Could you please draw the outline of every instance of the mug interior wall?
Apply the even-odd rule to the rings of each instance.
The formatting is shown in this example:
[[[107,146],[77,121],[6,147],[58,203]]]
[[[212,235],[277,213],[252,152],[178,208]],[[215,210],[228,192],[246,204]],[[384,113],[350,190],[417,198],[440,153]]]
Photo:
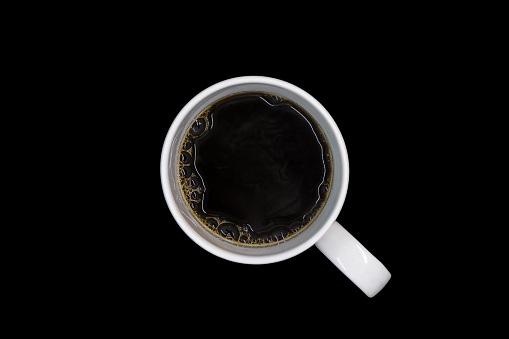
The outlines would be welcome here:
[[[318,231],[327,222],[333,222],[338,216],[332,214],[339,197],[339,192],[343,184],[341,173],[343,166],[340,155],[340,144],[331,126],[332,117],[322,113],[323,107],[317,102],[310,102],[305,98],[283,87],[260,83],[248,83],[234,85],[226,88],[222,88],[210,94],[194,105],[177,127],[177,131],[171,141],[170,153],[168,166],[171,190],[179,211],[196,233],[214,245],[228,251],[244,255],[257,256],[269,255],[279,253],[304,243]],[[276,245],[255,247],[236,245],[225,240],[209,232],[196,218],[189,210],[181,193],[178,182],[178,168],[179,146],[186,130],[196,116],[206,107],[212,103],[228,95],[247,91],[264,91],[284,96],[302,107],[313,117],[320,126],[328,141],[333,160],[333,180],[328,199],[321,212],[312,223],[298,235]]]

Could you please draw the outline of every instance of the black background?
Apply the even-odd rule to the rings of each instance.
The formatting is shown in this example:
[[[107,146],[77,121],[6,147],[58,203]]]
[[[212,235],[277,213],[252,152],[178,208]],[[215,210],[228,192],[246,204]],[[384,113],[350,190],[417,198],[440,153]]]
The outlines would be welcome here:
[[[38,44],[19,38],[20,45],[28,47],[19,69],[27,72],[16,77],[39,94],[24,94],[23,100],[35,104],[34,115],[52,126],[47,130],[23,114],[17,114],[42,133],[42,139],[23,151],[43,153],[42,160],[32,161],[27,183],[44,182],[44,188],[19,190],[31,208],[19,215],[36,214],[35,253],[29,257],[39,270],[19,265],[19,270],[30,272],[23,295],[42,299],[34,313],[49,315],[58,326],[68,320],[78,320],[77,330],[89,329],[98,324],[110,324],[113,332],[138,326],[144,332],[156,328],[169,335],[183,330],[186,335],[201,329],[207,334],[284,334],[291,329],[329,335],[350,333],[403,334],[407,336],[461,324],[453,321],[459,309],[475,316],[485,310],[472,305],[494,288],[473,285],[475,274],[486,278],[478,259],[486,245],[461,239],[465,233],[479,237],[480,232],[469,232],[459,218],[472,216],[478,201],[490,196],[471,196],[470,186],[489,186],[470,179],[482,167],[477,157],[491,147],[478,147],[477,125],[466,129],[463,121],[478,125],[487,109],[475,107],[477,86],[486,86],[487,80],[476,82],[475,73],[490,73],[491,55],[471,42],[474,36],[483,41],[490,35],[478,30],[477,17],[434,7],[429,15],[424,8],[386,8],[388,14],[366,5],[358,12],[321,6],[302,7],[300,13],[289,13],[268,3],[239,9],[234,15],[210,13],[201,4],[191,3],[188,11],[120,6],[94,9],[89,16],[85,8],[62,15],[64,23],[41,16],[46,24],[54,24],[50,32],[31,27],[27,35],[36,37]],[[279,263],[258,266],[233,263],[211,255],[189,239],[175,222],[164,200],[159,173],[161,150],[172,121],[185,104],[205,88],[225,79],[248,75],[270,76],[292,83],[314,96],[331,113],[345,140],[351,167],[347,197],[337,220],[393,273],[388,285],[370,300],[314,247],[295,257]],[[50,205],[39,213],[32,210],[32,204],[43,201]],[[478,60],[474,52],[486,53],[486,60]],[[498,279],[499,266],[487,281]],[[457,244],[464,245],[469,251],[456,251]],[[60,309],[55,315],[47,311],[53,306]],[[42,166],[53,176],[39,173]],[[47,160],[50,153],[61,162]],[[47,193],[56,193],[59,199],[50,198]],[[461,198],[470,203],[455,204]],[[460,16],[465,24],[454,23]],[[28,232],[24,224],[16,228]]]

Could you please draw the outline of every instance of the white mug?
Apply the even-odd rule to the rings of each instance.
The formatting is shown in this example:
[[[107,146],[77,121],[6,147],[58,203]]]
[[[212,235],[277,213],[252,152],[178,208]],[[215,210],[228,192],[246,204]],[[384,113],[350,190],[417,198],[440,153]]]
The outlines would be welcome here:
[[[314,245],[369,297],[376,295],[389,281],[391,274],[374,256],[336,221],[345,200],[349,177],[349,168],[347,152],[343,138],[334,120],[323,106],[307,92],[287,82],[272,78],[257,76],[247,76],[229,79],[211,86],[198,94],[184,106],[171,125],[163,146],[160,167],[162,187],[166,201],[172,214],[179,225],[188,236],[204,249],[224,259],[245,264],[264,264],[273,263],[287,259],[299,254]],[[187,206],[178,183],[179,147],[185,132],[196,116],[206,107],[216,101],[232,94],[247,91],[269,92],[289,99],[307,111],[316,121],[326,136],[333,160],[332,182],[327,200],[318,216],[297,236],[272,246],[243,246],[226,241],[207,230],[196,218]]]

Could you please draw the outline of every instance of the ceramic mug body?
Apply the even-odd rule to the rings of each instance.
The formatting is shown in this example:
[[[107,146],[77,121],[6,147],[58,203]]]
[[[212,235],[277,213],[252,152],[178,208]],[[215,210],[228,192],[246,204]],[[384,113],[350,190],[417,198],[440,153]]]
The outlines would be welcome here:
[[[161,178],[164,195],[170,210],[175,219],[184,232],[200,246],[211,253],[225,259],[239,263],[252,264],[264,264],[278,262],[295,256],[312,246],[323,236],[335,221],[343,205],[346,195],[349,176],[349,169],[347,152],[343,138],[334,120],[323,106],[309,94],[301,89],[287,82],[272,78],[256,76],[247,76],[230,79],[220,82],[202,91],[186,104],[177,116],[171,126],[164,142],[161,158]],[[333,167],[332,182],[328,199],[317,217],[298,235],[276,245],[255,247],[238,245],[224,240],[205,229],[188,208],[183,197],[179,186],[178,175],[179,147],[185,132],[194,119],[205,107],[222,98],[237,93],[252,91],[270,92],[287,98],[306,110],[320,126],[327,139],[332,157]]]

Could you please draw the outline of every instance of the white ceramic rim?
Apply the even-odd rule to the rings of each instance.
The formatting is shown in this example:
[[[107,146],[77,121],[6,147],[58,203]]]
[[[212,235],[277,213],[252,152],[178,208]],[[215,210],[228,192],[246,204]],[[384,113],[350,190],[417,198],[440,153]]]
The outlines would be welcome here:
[[[278,79],[261,76],[243,76],[222,81],[207,88],[198,94],[185,105],[174,120],[168,132],[162,149],[160,170],[162,187],[166,201],[173,216],[181,228],[190,238],[207,251],[224,259],[239,263],[252,264],[265,264],[277,262],[288,259],[303,252],[315,244],[328,230],[336,219],[343,205],[347,191],[349,175],[349,169],[347,151],[343,138],[334,120],[324,107],[308,93],[294,85]],[[336,136],[338,140],[340,150],[338,154],[343,165],[341,185],[337,202],[329,216],[319,230],[311,237],[304,242],[283,252],[257,256],[234,253],[219,247],[206,240],[189,226],[184,218],[179,212],[170,189],[170,177],[168,171],[171,141],[176,132],[178,127],[190,110],[207,97],[213,93],[224,88],[245,83],[253,83],[271,85],[281,87],[293,92],[302,97],[314,106],[328,123]]]

